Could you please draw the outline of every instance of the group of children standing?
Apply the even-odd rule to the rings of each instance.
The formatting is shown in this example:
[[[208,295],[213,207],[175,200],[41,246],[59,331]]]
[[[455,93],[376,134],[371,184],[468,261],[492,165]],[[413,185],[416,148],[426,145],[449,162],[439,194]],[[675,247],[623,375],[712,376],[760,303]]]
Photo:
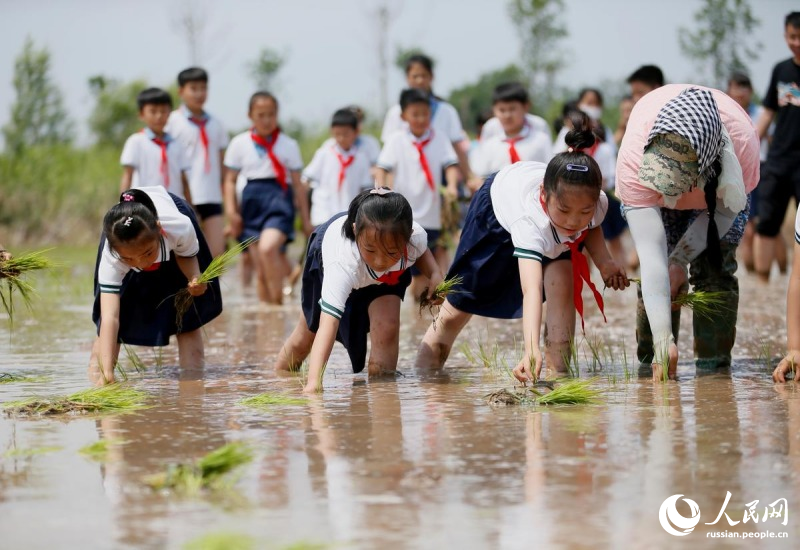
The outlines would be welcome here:
[[[547,365],[557,372],[566,371],[567,349],[574,337],[575,311],[583,315],[581,288],[586,281],[602,311],[602,297],[592,282],[584,248],[589,252],[606,286],[618,290],[630,285],[619,256],[610,254],[601,228],[609,210],[620,210],[613,196],[616,137],[599,122],[602,97],[598,90],[584,89],[573,108],[565,112],[563,131],[553,144],[546,122],[528,112],[531,103],[523,85],[509,82],[495,88],[492,118],[483,127],[479,144],[468,156],[457,111],[432,93],[433,66],[426,56],[412,56],[405,69],[409,86],[385,118],[382,149],[375,139],[360,133],[360,112],[354,108],[337,109],[331,120],[331,135],[304,169],[297,142],[280,130],[277,98],[263,90],[251,96],[248,113],[253,127],[229,140],[219,120],[204,111],[208,78],[203,69],[189,68],[178,75],[181,106],[173,112],[169,94],[152,88],[139,94],[140,117],[147,128],[127,140],[121,159],[124,169],[120,202],[107,213],[97,262],[95,317],[99,336],[92,353],[90,373],[97,382],[112,382],[120,344],[165,345],[171,334],[177,334],[182,366],[203,363],[203,348],[199,328],[219,314],[222,307],[218,284],[198,284],[197,277],[225,247],[225,233],[242,241],[254,239],[247,253],[256,276],[259,299],[280,304],[285,280],[292,270],[285,248],[294,238],[297,217],[308,240],[302,271],[302,316],[276,358],[277,369],[296,369],[308,357],[310,369],[306,391],[317,391],[335,340],[344,343],[356,373],[366,366],[371,375],[394,372],[398,359],[400,303],[410,285],[414,298],[432,291],[445,277],[462,279],[457,293],[449,297],[419,346],[418,366],[441,367],[459,333],[473,314],[499,318],[522,318],[525,355],[513,372],[523,382],[539,376],[543,357],[539,347],[543,301],[550,300],[545,327]],[[452,265],[442,244],[442,206],[458,198],[460,181],[473,193]],[[186,287],[197,305],[178,320],[170,296]],[[616,220],[610,239],[618,238],[625,223]],[[372,342],[367,361],[367,334]]]

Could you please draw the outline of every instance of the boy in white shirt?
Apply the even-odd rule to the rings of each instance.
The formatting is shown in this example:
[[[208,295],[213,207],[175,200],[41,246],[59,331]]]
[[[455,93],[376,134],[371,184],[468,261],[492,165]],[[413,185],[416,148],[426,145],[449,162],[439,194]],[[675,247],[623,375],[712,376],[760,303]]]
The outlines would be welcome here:
[[[449,264],[447,249],[437,243],[442,225],[441,216],[441,200],[440,189],[443,171],[447,185],[445,192],[454,200],[457,196],[457,187],[459,175],[458,158],[447,136],[437,133],[431,126],[431,108],[428,95],[424,90],[412,88],[402,91],[400,98],[402,116],[408,125],[405,130],[394,133],[385,144],[378,159],[376,175],[376,188],[386,186],[403,195],[411,205],[414,220],[426,230],[428,237],[428,244],[443,272]],[[419,273],[412,269],[412,294],[418,298],[422,289]]]
[[[303,180],[311,185],[312,190],[310,215],[312,226],[316,227],[326,222],[335,215],[348,209],[350,203],[361,190],[372,185],[370,150],[356,143],[359,137],[357,116],[349,107],[334,112],[331,124],[331,137],[317,150],[311,162],[303,172]]]
[[[183,70],[178,74],[179,94],[183,104],[171,113],[165,130],[184,146],[189,153],[192,163],[189,185],[194,202],[194,206],[199,216],[202,228],[213,256],[217,256],[223,252],[225,247],[222,199],[222,159],[228,143],[228,136],[220,120],[204,110],[208,92],[208,74],[204,69],[194,67]]]
[[[147,186],[162,185],[170,192],[192,203],[187,174],[191,167],[190,160],[185,148],[164,131],[172,108],[172,99],[166,91],[156,88],[148,88],[139,93],[137,100],[139,111],[139,117],[146,126],[142,131],[134,134],[127,139],[122,152],[120,161],[124,169],[120,187],[121,192],[134,188]]]
[[[473,182],[472,189],[477,190],[482,184],[484,178],[511,164],[521,161],[529,161],[548,162],[551,156],[551,144],[548,136],[542,132],[535,131],[526,121],[526,114],[530,106],[528,93],[522,84],[513,82],[501,84],[494,89],[493,96],[493,114],[500,121],[503,130],[500,134],[481,140],[472,168],[475,174],[481,177],[480,182]]]

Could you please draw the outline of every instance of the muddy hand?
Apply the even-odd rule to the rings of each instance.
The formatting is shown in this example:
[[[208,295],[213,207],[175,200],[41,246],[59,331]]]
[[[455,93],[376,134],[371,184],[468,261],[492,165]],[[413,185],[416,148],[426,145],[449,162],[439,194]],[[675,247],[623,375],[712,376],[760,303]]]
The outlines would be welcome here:
[[[620,290],[630,286],[630,282],[623,267],[614,260],[610,260],[604,264],[599,269],[603,278],[606,287],[616,290]]]
[[[203,295],[206,292],[208,284],[204,283],[198,283],[196,277],[189,283],[187,288],[190,294],[195,297]]]
[[[542,364],[542,357],[541,353],[537,348],[533,352],[533,358],[527,355],[523,357],[513,371],[515,378],[524,385],[529,381],[533,381],[538,379],[540,375]],[[531,366],[534,365],[534,369],[532,373]]]
[[[680,305],[673,304],[677,297],[682,294],[685,294],[688,287],[688,275],[685,268],[676,264],[670,264],[669,267],[670,295],[673,303],[672,310],[675,311],[680,309]]]
[[[793,379],[800,382],[800,369],[798,369],[798,364],[797,359],[800,358],[800,351],[795,350],[791,350],[781,361],[774,370],[772,376],[774,382],[783,383],[787,381],[787,374],[788,376],[788,381]],[[795,375],[792,377],[792,372]]]

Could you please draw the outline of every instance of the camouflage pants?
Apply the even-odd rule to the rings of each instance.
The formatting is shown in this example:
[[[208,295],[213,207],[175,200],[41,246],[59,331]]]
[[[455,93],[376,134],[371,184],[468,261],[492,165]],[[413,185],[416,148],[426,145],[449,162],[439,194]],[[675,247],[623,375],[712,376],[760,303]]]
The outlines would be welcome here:
[[[735,275],[737,269],[736,250],[742,237],[747,218],[748,208],[737,216],[729,231],[721,238],[722,268],[718,274],[711,266],[705,250],[691,263],[689,271],[689,282],[695,290],[720,292],[722,303],[717,311],[707,315],[693,314],[694,352],[698,369],[730,366],[731,351],[735,341],[739,293],[738,281]],[[671,252],[687,229],[701,211],[686,211],[661,209],[667,237],[668,252]],[[641,363],[651,363],[654,355],[652,334],[639,288],[636,321],[637,357]],[[677,343],[679,334],[681,310],[672,312],[672,333]]]

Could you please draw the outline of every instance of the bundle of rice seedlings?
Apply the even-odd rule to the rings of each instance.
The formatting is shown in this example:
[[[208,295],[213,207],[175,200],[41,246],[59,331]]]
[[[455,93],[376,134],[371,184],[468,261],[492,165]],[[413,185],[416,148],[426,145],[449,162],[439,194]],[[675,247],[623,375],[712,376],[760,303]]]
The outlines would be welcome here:
[[[197,284],[206,284],[220,277],[229,270],[237,256],[257,239],[251,238],[243,242],[237,244],[212,260],[209,265],[201,275],[197,279]],[[182,288],[175,296],[176,322],[178,332],[181,332],[183,319],[185,314],[193,304],[194,298],[189,292],[187,288]]]
[[[533,387],[529,390],[538,396],[535,399],[535,404],[540,405],[581,404],[585,404],[596,402],[602,396],[603,391],[597,388],[591,387],[595,379],[571,379],[563,381],[559,381],[551,391],[542,394]]]
[[[43,454],[46,454],[62,450],[62,447],[54,446],[49,447],[39,447],[31,448],[13,449],[5,452],[2,456],[4,458],[25,458]]]
[[[435,287],[432,297],[428,298],[428,294],[429,288],[426,287],[419,296],[419,313],[421,314],[426,307],[432,316],[433,313],[434,302],[445,298],[447,295],[459,292],[453,289],[463,283],[463,279],[460,275],[444,280]]]
[[[203,457],[191,463],[183,463],[170,465],[165,472],[146,477],[144,482],[155,490],[169,489],[182,494],[189,495],[198,493],[201,489],[214,489],[221,488],[224,476],[238,467],[251,461],[253,457],[251,449],[243,442],[232,442],[216,449]]]
[[[3,407],[9,415],[51,415],[73,413],[127,412],[147,407],[150,395],[144,391],[116,384],[110,384],[105,386],[79,391],[69,395],[46,398],[33,398],[5,403]]]
[[[77,451],[82,455],[91,460],[102,462],[108,460],[108,454],[110,451],[112,446],[125,444],[125,441],[120,439],[101,439],[91,444],[84,446]]]
[[[22,278],[29,272],[53,267],[53,263],[42,255],[51,249],[47,249],[17,256],[0,261],[0,301],[9,318],[13,324],[14,305],[13,298],[14,291],[19,294],[27,308],[31,308],[32,297],[35,292],[32,286]]]
[[[0,384],[23,383],[35,383],[48,381],[51,377],[39,375],[27,375],[11,373],[0,373]]]
[[[303,398],[286,395],[270,393],[263,393],[240,400],[237,404],[259,409],[269,409],[276,406],[306,405],[308,401]]]
[[[679,295],[673,300],[673,304],[690,309],[696,314],[707,319],[712,319],[714,315],[729,309],[729,307],[725,300],[726,292],[716,291],[696,291]]]

